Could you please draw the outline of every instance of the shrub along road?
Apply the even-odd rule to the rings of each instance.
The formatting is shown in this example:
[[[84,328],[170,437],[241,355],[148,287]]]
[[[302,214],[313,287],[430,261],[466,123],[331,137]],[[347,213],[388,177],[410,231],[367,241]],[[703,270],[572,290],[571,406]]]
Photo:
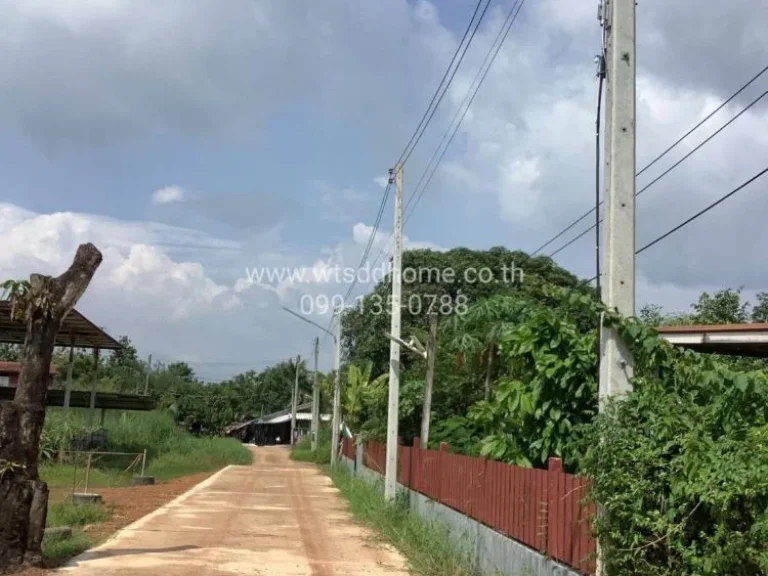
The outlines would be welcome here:
[[[226,468],[172,502],[120,531],[108,542],[76,558],[63,570],[76,576],[164,574],[170,576],[194,574],[216,575],[247,574],[277,576],[395,576],[408,574],[404,559],[393,549],[375,540],[372,533],[354,523],[346,511],[346,503],[332,485],[331,480],[312,465],[290,461],[288,449],[279,447],[253,448],[254,462],[251,466],[233,466]]]

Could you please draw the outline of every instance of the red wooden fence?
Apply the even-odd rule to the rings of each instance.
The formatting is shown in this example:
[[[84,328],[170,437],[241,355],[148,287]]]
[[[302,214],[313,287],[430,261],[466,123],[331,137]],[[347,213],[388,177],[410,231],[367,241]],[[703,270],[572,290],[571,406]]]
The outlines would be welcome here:
[[[420,449],[416,438],[413,448],[400,445],[398,457],[398,482],[466,515],[560,562],[587,574],[594,574],[596,542],[591,535],[590,518],[594,517],[594,506],[584,502],[587,488],[586,479],[563,472],[561,461],[551,458],[548,470],[527,469],[481,458],[471,457],[450,453],[444,443],[439,451]],[[384,474],[386,446],[375,442],[366,442],[364,449],[364,466]],[[354,447],[350,439],[350,456],[345,443],[344,454],[354,458]]]
[[[346,437],[343,437],[342,442],[342,454],[346,457],[354,461],[356,458],[356,451],[354,439]]]

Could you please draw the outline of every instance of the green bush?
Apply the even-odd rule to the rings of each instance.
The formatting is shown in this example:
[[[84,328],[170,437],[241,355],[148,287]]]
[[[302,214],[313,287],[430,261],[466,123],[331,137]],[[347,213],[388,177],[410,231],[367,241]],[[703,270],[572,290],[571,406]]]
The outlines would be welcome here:
[[[609,404],[588,430],[584,442],[588,446],[582,468],[591,478],[591,497],[602,505],[602,515],[595,521],[608,573],[635,576],[768,575],[768,382],[763,372],[737,373],[714,357],[675,350],[635,323],[629,323],[622,331],[634,344],[636,376],[633,393],[617,403]]]

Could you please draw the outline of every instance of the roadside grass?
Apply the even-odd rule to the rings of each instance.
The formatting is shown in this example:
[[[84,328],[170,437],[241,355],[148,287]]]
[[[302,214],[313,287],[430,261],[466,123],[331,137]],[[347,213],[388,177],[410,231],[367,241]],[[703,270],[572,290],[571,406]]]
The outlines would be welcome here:
[[[88,504],[74,505],[70,499],[50,506],[48,512],[47,527],[69,526],[74,528],[106,521],[112,516],[112,508],[101,504]]]
[[[105,422],[107,444],[106,451],[136,454],[140,454],[147,449],[147,467],[144,474],[155,476],[159,480],[167,480],[190,474],[216,470],[230,464],[250,464],[252,457],[250,451],[237,440],[232,438],[195,437],[176,425],[171,414],[159,411],[141,413],[125,412],[110,415]],[[53,410],[46,416],[45,437],[52,439],[51,453],[60,448],[67,449],[70,441],[95,430],[87,425],[87,412],[72,409],[69,413]],[[119,456],[97,456],[89,478],[89,488],[130,486],[132,475],[140,472],[138,465],[130,466],[136,457],[132,455]],[[52,460],[41,462],[40,470],[41,476],[52,488],[72,488],[76,480],[79,487],[84,481],[84,455],[80,454],[77,466],[70,462],[59,463]]]
[[[397,548],[407,559],[412,573],[421,576],[477,576],[469,558],[469,551],[464,551],[451,537],[447,527],[440,524],[427,521],[411,510],[403,502],[387,503],[383,497],[383,490],[371,485],[359,478],[354,477],[346,470],[340,467],[334,470],[324,468],[349,504],[349,512],[363,524],[371,528],[385,541]]]
[[[331,448],[330,441],[321,441],[318,446],[317,451],[313,453],[311,449],[311,440],[307,438],[301,440],[292,447],[290,456],[293,460],[318,464],[321,465],[329,464],[331,459]]]
[[[321,424],[318,435],[318,445],[316,453],[311,452],[311,439],[308,437],[303,438],[292,447],[290,456],[293,460],[318,464],[323,465],[329,464],[331,460],[331,430],[329,426]]]
[[[104,522],[111,518],[113,511],[111,507],[95,504],[74,505],[70,499],[62,502],[50,504],[48,510],[47,527],[68,526],[72,528],[72,535],[66,538],[58,536],[47,536],[43,539],[42,546],[43,556],[48,560],[59,560],[76,555],[90,548],[93,544],[93,540],[83,531],[83,527]]]
[[[71,537],[67,538],[60,538],[44,537],[42,544],[42,550],[43,556],[46,560],[51,561],[62,560],[80,554],[93,546],[93,542],[91,538],[81,530],[77,529],[73,529]]]

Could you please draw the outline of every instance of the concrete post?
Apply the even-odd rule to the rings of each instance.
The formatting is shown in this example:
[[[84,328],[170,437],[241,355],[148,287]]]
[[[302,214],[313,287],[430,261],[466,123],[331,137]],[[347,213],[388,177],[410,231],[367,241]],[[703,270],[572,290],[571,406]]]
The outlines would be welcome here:
[[[402,200],[403,168],[399,162],[394,168],[395,188],[394,243],[394,250],[391,275],[392,285],[391,319],[390,360],[386,455],[386,461],[384,495],[386,500],[391,501],[396,498],[397,488],[398,431],[399,419],[399,383],[400,361],[400,345],[398,341],[401,336],[401,292],[402,270]]]
[[[635,0],[607,0],[605,4],[605,17],[607,101],[606,112],[605,216],[604,231],[605,245],[603,267],[602,297],[607,307],[625,316],[634,316],[635,280],[635,159],[636,125],[635,84],[636,78],[635,55]],[[626,393],[631,390],[630,380],[633,372],[633,362],[630,352],[614,328],[606,327],[602,332],[599,394],[601,399]]]

